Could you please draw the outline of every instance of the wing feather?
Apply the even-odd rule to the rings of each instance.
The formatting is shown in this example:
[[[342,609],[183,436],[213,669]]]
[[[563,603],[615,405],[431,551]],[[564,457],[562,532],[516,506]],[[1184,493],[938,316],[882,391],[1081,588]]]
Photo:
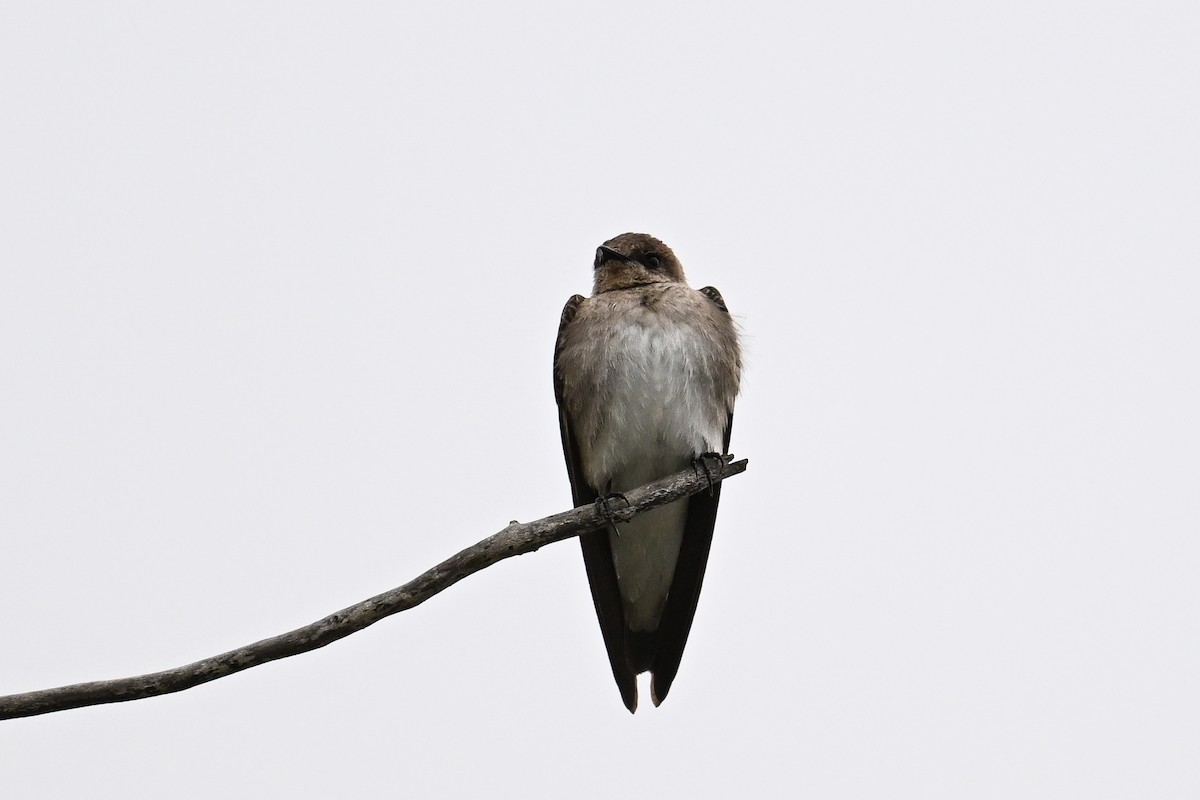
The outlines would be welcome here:
[[[653,666],[652,699],[656,707],[664,700],[676,676],[695,615],[710,550],[719,502],[721,486],[720,482],[709,491],[690,497],[681,547],[670,590],[657,633],[657,641]],[[710,286],[699,290],[727,316],[729,312],[719,291]],[[733,417],[730,409],[723,435],[723,454],[728,454]]]
[[[579,537],[591,592],[613,674],[625,705],[632,713],[637,704],[636,676],[626,652],[626,628],[612,552],[607,530],[584,533]],[[554,364],[555,395],[559,411],[560,430],[566,464],[571,485],[574,504],[578,506],[594,502],[598,496],[597,490],[586,482],[579,454],[579,449],[563,394],[563,381],[559,366],[565,331],[575,317],[584,298],[578,294],[567,301],[562,314],[556,344]]]

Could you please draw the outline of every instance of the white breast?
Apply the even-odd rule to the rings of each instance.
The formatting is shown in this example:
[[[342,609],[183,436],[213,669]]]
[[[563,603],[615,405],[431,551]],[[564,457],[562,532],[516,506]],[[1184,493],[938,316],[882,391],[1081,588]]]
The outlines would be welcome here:
[[[603,488],[611,479],[613,492],[631,488],[684,467],[702,452],[721,450],[727,413],[704,366],[714,361],[704,350],[709,343],[689,327],[654,318],[652,325],[636,320],[610,327],[604,375],[597,376],[607,388],[605,406],[597,415],[603,422],[592,441],[583,444],[584,466],[590,484]]]
[[[690,326],[659,315],[634,313],[596,333],[606,338],[593,378],[606,390],[582,401],[586,417],[601,421],[591,436],[581,443],[581,459],[588,482],[602,492],[627,490],[687,467],[700,453],[721,450],[728,412],[713,383],[710,366],[718,361],[705,349],[713,344]],[[632,630],[656,630],[675,570],[686,519],[686,499],[644,513],[609,535],[627,623]]]

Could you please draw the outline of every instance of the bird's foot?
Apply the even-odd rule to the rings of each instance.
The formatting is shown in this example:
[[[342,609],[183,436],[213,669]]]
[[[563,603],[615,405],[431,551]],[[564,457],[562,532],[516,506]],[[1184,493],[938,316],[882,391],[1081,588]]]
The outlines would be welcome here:
[[[602,518],[606,520],[608,527],[613,534],[620,535],[615,525],[616,517],[615,510],[612,506],[612,502],[618,499],[624,503],[627,508],[631,505],[623,493],[615,492],[610,492],[610,493],[597,497],[594,502],[594,506],[597,512]]]
[[[706,452],[701,454],[694,460],[694,465],[698,470],[702,470],[708,482],[708,491],[710,496],[713,496],[716,482],[713,479],[714,471],[713,467],[717,467],[715,471],[719,474],[723,466],[729,459],[729,457],[719,453],[713,452]],[[717,464],[710,466],[712,460],[716,460]]]
[[[612,501],[620,499],[628,508],[631,505],[624,494],[617,492],[597,497],[594,503],[596,510],[604,519],[610,523],[615,522],[615,511],[612,506]]]

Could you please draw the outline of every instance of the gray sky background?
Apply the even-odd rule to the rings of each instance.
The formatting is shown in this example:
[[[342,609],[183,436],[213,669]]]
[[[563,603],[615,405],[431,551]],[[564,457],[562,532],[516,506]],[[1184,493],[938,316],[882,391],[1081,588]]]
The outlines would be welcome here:
[[[628,716],[610,676],[576,544],[567,542],[489,569],[422,606],[325,649],[164,698],[0,723],[2,797],[425,796],[951,798],[1195,798],[1200,791],[1200,369],[1200,9],[1192,2],[677,4],[446,3],[422,10],[388,3],[10,3],[0,15],[0,694],[168,668],[298,626],[404,581],[515,518],[529,520],[569,506],[550,380],[550,356],[562,302],[589,287],[593,247],[627,229],[654,233],[676,248],[694,285],[718,285],[744,329],[748,364],[732,445],[752,467],[727,485],[698,619],[669,701]]]

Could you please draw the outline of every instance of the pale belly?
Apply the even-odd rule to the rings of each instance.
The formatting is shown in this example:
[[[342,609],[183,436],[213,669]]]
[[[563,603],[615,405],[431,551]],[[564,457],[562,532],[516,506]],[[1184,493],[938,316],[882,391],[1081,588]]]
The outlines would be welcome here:
[[[601,490],[612,480],[612,491],[620,491],[675,471],[701,453],[721,450],[727,413],[705,365],[713,360],[700,339],[684,326],[650,326],[629,324],[610,331],[607,357],[601,365],[592,365],[595,384],[609,387],[602,397],[581,398],[580,406],[599,405],[596,416],[601,421],[592,440],[582,442],[584,466],[589,484]]]
[[[655,328],[632,324],[610,332],[610,352],[600,384],[609,387],[599,414],[602,421],[596,436],[582,446],[588,482],[600,491],[622,492],[687,467],[700,453],[722,450],[726,412],[703,366],[707,358],[702,341],[684,326]],[[642,514],[609,535],[627,623],[632,630],[656,630],[674,573],[686,520],[686,499]]]

